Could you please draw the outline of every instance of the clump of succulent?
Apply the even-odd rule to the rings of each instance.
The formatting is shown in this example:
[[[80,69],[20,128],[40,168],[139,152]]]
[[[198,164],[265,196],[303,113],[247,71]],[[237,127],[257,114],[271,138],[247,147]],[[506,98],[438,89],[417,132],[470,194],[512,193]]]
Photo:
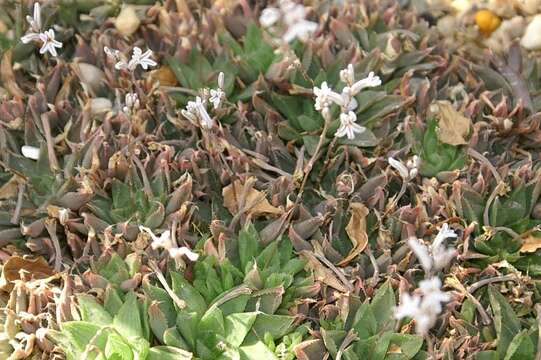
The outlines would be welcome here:
[[[183,359],[420,359],[425,358],[536,359],[538,351],[541,259],[540,59],[509,38],[519,21],[504,15],[524,11],[526,2],[517,2],[488,24],[486,9],[476,9],[454,18],[457,2],[392,1],[132,1],[23,1],[7,3],[0,11],[0,294],[1,304],[0,358]],[[494,12],[500,1],[488,1],[486,6]]]

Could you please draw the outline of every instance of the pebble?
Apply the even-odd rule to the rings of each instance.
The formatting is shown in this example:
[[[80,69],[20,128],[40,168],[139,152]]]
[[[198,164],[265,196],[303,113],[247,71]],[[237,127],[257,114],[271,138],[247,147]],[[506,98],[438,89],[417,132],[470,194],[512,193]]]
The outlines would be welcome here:
[[[115,26],[118,31],[123,35],[128,36],[132,35],[138,28],[141,22],[137,15],[133,6],[124,6],[115,21]]]
[[[536,15],[531,21],[528,25],[522,38],[520,42],[523,47],[529,50],[537,50],[541,49],[541,15]]]

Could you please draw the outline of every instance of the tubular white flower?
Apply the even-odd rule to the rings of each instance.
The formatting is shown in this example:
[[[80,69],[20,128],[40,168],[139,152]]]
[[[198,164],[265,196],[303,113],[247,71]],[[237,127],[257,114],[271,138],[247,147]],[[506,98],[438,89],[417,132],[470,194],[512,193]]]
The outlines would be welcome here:
[[[39,159],[40,149],[37,147],[26,145],[25,145],[21,147],[21,152],[24,157],[34,160],[38,160]]]
[[[441,280],[437,277],[433,277],[428,279],[421,281],[419,285],[419,289],[422,296],[416,294],[412,295],[405,293],[401,294],[400,299],[400,305],[395,308],[394,316],[398,319],[409,317],[415,320],[416,328],[416,332],[421,335],[425,335],[435,324],[439,315],[442,311],[442,304],[450,300],[449,294],[441,291]]]
[[[354,112],[351,111],[346,114],[340,114],[340,118],[341,126],[337,130],[334,137],[340,137],[347,136],[347,138],[351,140],[355,138],[355,134],[364,132],[367,129],[355,123],[357,119]]]
[[[160,235],[159,237],[155,235],[151,229],[147,227],[139,225],[139,230],[146,233],[151,236],[152,241],[151,245],[152,249],[162,248],[166,250],[172,249],[174,245],[171,238],[171,234],[169,230],[167,230]]]
[[[408,240],[408,244],[416,256],[424,270],[428,273],[434,270],[438,271],[448,266],[456,254],[455,249],[451,247],[449,248],[445,247],[443,243],[445,239],[452,237],[457,237],[457,234],[445,223],[442,227],[432,243],[427,247],[421,240],[413,238]]]
[[[259,19],[261,26],[265,27],[269,27],[275,24],[280,18],[281,14],[279,9],[271,7],[267,7],[269,8],[264,9],[261,14]]]
[[[204,128],[210,129],[214,126],[214,122],[208,113],[205,106],[205,101],[201,97],[197,96],[195,101],[189,101],[186,108],[186,112],[192,114],[193,116],[185,116],[193,121],[193,117],[194,115],[199,121],[200,125]]]
[[[410,247],[421,265],[426,273],[431,272],[433,264],[433,260],[429,252],[429,248],[419,240],[415,238],[410,238],[407,242],[409,247]]]
[[[122,110],[126,113],[130,113],[134,110],[138,109],[140,105],[140,104],[137,93],[129,93],[125,95],[125,105]]]
[[[33,17],[27,16],[26,15],[26,20],[29,24],[31,29],[35,32],[37,33],[41,32],[41,10],[39,2],[35,2],[37,3],[34,3],[33,12]]]
[[[218,88],[219,89],[211,89],[210,92],[210,96],[209,100],[213,105],[214,109],[218,109],[218,108],[220,105],[222,100],[225,96],[225,94],[222,89]]]
[[[39,37],[42,42],[43,42],[42,46],[39,51],[42,54],[49,52],[52,56],[56,57],[57,56],[57,52],[55,48],[62,48],[63,44],[55,39],[55,34],[53,29],[50,29],[41,34],[40,32]]]
[[[337,105],[341,106],[345,105],[343,97],[339,94],[335,92],[330,88],[328,86],[326,80],[321,84],[321,88],[315,87],[313,88],[313,92],[316,96],[315,107],[316,110],[321,111],[323,108],[328,107],[333,103],[337,104]]]
[[[354,81],[354,69],[352,64],[349,64],[346,68],[340,71],[340,77],[341,81],[349,85],[352,85]]]
[[[219,89],[224,89],[225,81],[225,74],[222,72],[220,72],[218,76],[218,81],[217,81]]]
[[[292,25],[290,25],[288,29],[284,34],[282,38],[286,42],[292,42],[295,38],[299,38],[300,40],[305,41],[309,38],[310,35],[316,31],[318,24],[314,22],[305,20],[301,20],[296,23]]]
[[[362,79],[358,81],[351,86],[351,89],[353,96],[357,95],[362,89],[370,87],[375,87],[381,85],[381,80],[379,76],[375,76],[374,72],[370,72],[368,76],[364,79]]]
[[[176,248],[171,248],[168,250],[171,257],[176,260],[181,260],[182,256],[186,256],[190,261],[194,262],[198,260],[199,256],[200,255],[194,252],[190,249],[186,247],[178,247]]]
[[[389,157],[388,160],[389,165],[395,169],[396,170],[397,170],[401,177],[406,181],[410,179],[410,173],[407,167],[401,162],[397,160],[392,157]]]
[[[149,49],[143,53],[139,47],[134,47],[132,57],[128,64],[128,69],[133,71],[139,64],[143,69],[147,70],[149,66],[155,66],[158,64],[150,58],[153,52]]]

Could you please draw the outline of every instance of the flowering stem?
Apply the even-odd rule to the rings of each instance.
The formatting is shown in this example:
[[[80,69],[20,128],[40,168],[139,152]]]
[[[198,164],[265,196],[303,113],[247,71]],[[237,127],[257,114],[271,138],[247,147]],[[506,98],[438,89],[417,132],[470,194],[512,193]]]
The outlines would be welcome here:
[[[480,288],[486,285],[497,282],[503,282],[517,279],[517,276],[514,274],[509,274],[507,275],[494,277],[486,279],[484,279],[474,283],[468,287],[468,292],[473,293],[479,289]]]

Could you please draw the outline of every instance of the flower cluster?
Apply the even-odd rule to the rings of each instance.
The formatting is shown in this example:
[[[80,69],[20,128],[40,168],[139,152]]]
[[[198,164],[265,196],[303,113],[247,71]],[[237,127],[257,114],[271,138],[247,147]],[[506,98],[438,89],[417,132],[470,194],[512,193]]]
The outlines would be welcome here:
[[[329,108],[333,103],[341,107],[340,125],[335,134],[336,137],[340,137],[347,136],[348,139],[354,139],[356,133],[361,133],[366,129],[356,123],[357,117],[354,111],[358,105],[355,97],[363,88],[374,87],[381,85],[381,81],[379,77],[375,76],[373,72],[369,73],[368,77],[355,82],[353,65],[350,63],[346,69],[341,70],[340,75],[341,81],[346,84],[341,93],[334,92],[328,85],[327,82],[323,82],[320,87],[314,87],[313,92],[316,97],[315,104],[315,109],[323,113],[321,114],[329,113]]]
[[[416,155],[409,159],[405,165],[401,162],[391,157],[388,158],[389,165],[393,167],[400,175],[404,181],[408,181],[416,177],[418,173],[421,162],[420,158]]]
[[[139,231],[147,233],[151,237],[152,241],[151,245],[152,249],[157,249],[162,248],[168,252],[171,258],[175,259],[176,263],[182,261],[182,257],[185,256],[191,261],[196,261],[200,256],[187,247],[178,247],[171,237],[171,232],[168,230],[162,233],[159,237],[154,234],[150,228],[142,226],[139,226]]]
[[[150,65],[152,67],[158,65],[155,61],[151,59],[152,52],[149,48],[145,53],[138,47],[134,47],[131,59],[128,61],[125,55],[118,50],[104,47],[104,51],[107,56],[116,62],[114,67],[118,70],[125,70],[134,71],[139,64],[146,71]]]
[[[448,224],[444,224],[438,233],[431,245],[427,246],[417,239],[412,239],[408,240],[408,244],[411,248],[417,257],[426,274],[430,276],[419,283],[419,290],[420,294],[411,295],[406,293],[402,294],[400,304],[395,310],[395,317],[398,319],[409,317],[415,320],[416,326],[416,330],[419,334],[424,335],[434,326],[437,320],[438,316],[442,311],[442,304],[450,300],[449,294],[441,291],[441,280],[436,276],[431,276],[435,271],[439,271],[447,266],[455,255],[455,249],[444,247],[444,240],[453,237],[457,237],[457,235],[453,230],[449,228]]]
[[[427,273],[444,269],[450,262],[454,258],[456,253],[454,248],[447,248],[444,244],[444,240],[448,238],[456,238],[457,235],[445,222],[432,243],[428,246],[419,240],[417,239],[409,239],[408,244],[415,254],[424,270]]]
[[[25,35],[21,37],[21,41],[26,44],[32,41],[36,40],[41,41],[42,45],[39,51],[41,55],[48,52],[55,57],[58,55],[56,48],[62,48],[63,44],[55,39],[55,34],[53,29],[49,29],[42,32],[41,13],[40,3],[35,3],[33,10],[33,17],[27,16],[26,19],[30,26],[29,32]]]
[[[211,103],[216,111],[220,106],[225,98],[224,85],[224,73],[220,71],[218,78],[218,88],[209,90],[207,89],[203,90],[202,95],[196,97],[195,101],[188,101],[186,108],[181,111],[182,115],[186,118],[195,123],[199,123],[204,128],[209,129],[214,126],[214,121],[210,116],[207,110],[207,101]]]
[[[303,41],[306,41],[312,33],[316,31],[318,24],[314,22],[306,20],[306,8],[302,5],[289,0],[279,0],[279,8],[273,7],[268,7],[262,11],[260,18],[260,24],[264,27],[270,27],[276,24],[281,18],[286,29],[282,36],[283,41],[288,43],[297,38]]]
[[[433,277],[419,282],[419,294],[415,294],[411,295],[407,293],[401,294],[400,300],[400,304],[395,310],[395,318],[400,319],[409,317],[415,320],[416,332],[421,335],[426,335],[429,330],[435,325],[438,317],[442,310],[442,304],[450,300],[449,294],[441,291],[441,280],[437,277]]]
[[[129,93],[125,95],[125,105],[122,109],[124,113],[129,114],[136,110],[140,107],[140,104],[139,99],[137,93]]]

